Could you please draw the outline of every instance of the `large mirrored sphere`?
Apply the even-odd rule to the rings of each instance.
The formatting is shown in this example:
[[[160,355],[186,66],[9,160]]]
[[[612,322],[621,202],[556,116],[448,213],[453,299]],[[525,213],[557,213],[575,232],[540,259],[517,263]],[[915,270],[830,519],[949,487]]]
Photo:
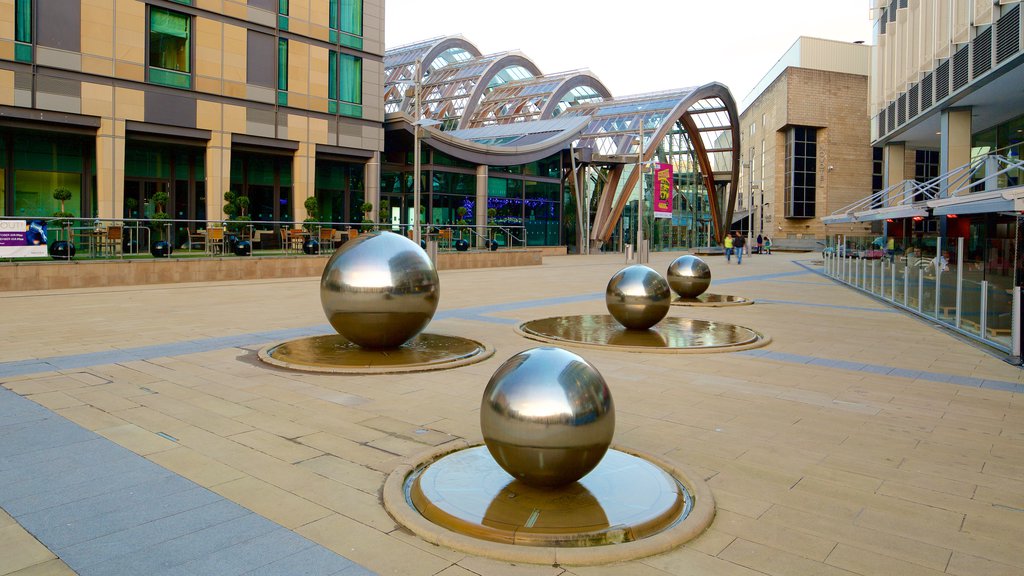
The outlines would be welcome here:
[[[498,464],[511,475],[525,483],[536,486],[559,486],[571,483],[585,476],[601,461],[611,442],[614,431],[614,408],[610,392],[601,374],[582,357],[562,349],[542,346],[522,352],[509,359],[496,371],[487,384],[481,404],[481,429],[487,448]]]
[[[430,322],[438,306],[440,291],[437,273],[427,254],[416,244],[403,236],[389,232],[377,232],[363,235],[342,245],[329,260],[321,277],[320,294],[323,309],[330,323],[338,333],[350,341],[365,348],[377,349],[398,347],[419,333]]]
[[[671,292],[668,282],[658,272],[644,265],[633,265],[619,271],[609,281],[606,291],[606,304],[610,313],[617,321],[628,329],[645,330],[660,322],[667,314],[671,306]]]
[[[711,284],[711,270],[707,263],[698,257],[691,255],[685,255],[677,258],[670,264],[667,273],[667,280],[672,290],[682,298],[695,298],[705,292]]]

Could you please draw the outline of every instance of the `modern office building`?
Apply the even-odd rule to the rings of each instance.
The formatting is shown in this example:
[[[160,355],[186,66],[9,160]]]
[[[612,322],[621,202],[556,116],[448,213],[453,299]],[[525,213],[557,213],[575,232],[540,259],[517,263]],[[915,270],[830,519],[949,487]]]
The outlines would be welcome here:
[[[256,221],[302,221],[306,216],[304,200],[318,197],[322,219],[352,221],[365,197],[376,197],[383,141],[383,0],[0,0],[0,217],[48,216],[62,207],[52,194],[58,187],[71,192],[63,210],[83,218],[145,218],[162,209],[173,219],[223,220],[224,192],[232,189],[250,198],[249,215]],[[167,193],[167,206],[154,205],[159,193]]]
[[[722,237],[730,220],[738,166],[734,142],[738,142],[736,106],[726,86],[716,84],[628,97],[613,97],[597,77],[584,70],[545,75],[524,53],[512,52],[485,55],[467,39],[457,36],[432,39],[388,50],[385,57],[386,154],[382,161],[381,199],[389,202],[392,224],[405,226],[414,220],[417,129],[422,147],[420,172],[422,219],[436,226],[464,221],[473,226],[497,225],[519,230],[526,245],[568,245],[576,249],[616,247],[635,241],[643,170],[645,237],[652,240],[655,249],[706,244]],[[674,200],[671,218],[651,219],[652,176],[646,167],[655,162],[675,168],[670,194]]]
[[[812,249],[828,235],[821,218],[861,198],[872,188],[874,171],[868,119],[869,76],[871,68],[871,46],[801,36],[745,98],[740,118],[741,140],[741,169],[739,191],[732,227],[754,237],[761,235],[770,237],[776,248]],[[863,224],[847,224],[841,231],[847,233],[866,230]]]
[[[836,234],[838,254],[884,253],[890,261],[878,266],[833,263],[832,275],[877,294],[881,285],[895,303],[1019,357],[1021,337],[1020,296],[1023,256],[1019,216],[1024,212],[1024,163],[1020,160],[1024,139],[1024,60],[1021,3],[1017,0],[982,1],[954,0],[935,2],[896,0],[872,2],[875,45],[870,99],[871,137],[877,162],[883,169],[883,187],[822,219]],[[839,228],[851,224],[872,225],[872,234],[851,237]]]

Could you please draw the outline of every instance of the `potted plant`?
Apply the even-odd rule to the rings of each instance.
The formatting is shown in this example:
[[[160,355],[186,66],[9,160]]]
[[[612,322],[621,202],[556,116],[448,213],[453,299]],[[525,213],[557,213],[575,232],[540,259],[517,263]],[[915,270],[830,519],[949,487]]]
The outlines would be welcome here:
[[[155,205],[155,210],[153,214],[150,218],[150,223],[155,233],[155,237],[160,239],[151,245],[151,254],[155,257],[168,257],[174,249],[164,238],[167,222],[172,217],[164,210],[169,200],[169,195],[165,192],[158,192],[153,195],[152,200]]]
[[[378,215],[378,221],[382,226],[381,230],[386,225],[390,223],[391,219],[391,211],[390,202],[387,200],[381,200]]]
[[[309,197],[304,201],[304,206],[308,216],[304,219],[303,229],[311,234],[314,232],[318,222],[320,222],[319,203],[315,197]]]
[[[363,219],[360,227],[360,231],[367,232],[371,230],[373,224],[372,220],[373,204],[369,202],[365,202],[361,204],[360,208],[363,213]]]
[[[72,193],[68,188],[59,187],[54,189],[52,195],[54,199],[60,201],[60,210],[53,213],[53,216],[59,219],[53,222],[56,227],[63,228],[72,225],[70,219],[74,217],[73,213],[66,210],[65,201],[72,199]]]
[[[251,222],[251,217],[246,213],[250,205],[250,201],[247,196],[241,195],[229,190],[224,193],[224,199],[225,203],[223,209],[224,213],[228,216],[228,223],[226,227],[227,232],[234,234],[241,233],[244,228]]]
[[[487,212],[488,226],[488,236],[487,247],[493,251],[497,249],[498,245],[498,239],[502,235],[491,227],[494,226],[497,213],[496,208],[488,208]]]

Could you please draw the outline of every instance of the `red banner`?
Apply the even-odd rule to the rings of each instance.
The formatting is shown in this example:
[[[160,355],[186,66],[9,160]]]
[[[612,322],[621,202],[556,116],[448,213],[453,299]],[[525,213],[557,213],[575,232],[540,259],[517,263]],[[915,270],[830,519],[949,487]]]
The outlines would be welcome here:
[[[655,218],[671,218],[673,211],[673,168],[671,164],[659,164],[655,165],[653,208]]]

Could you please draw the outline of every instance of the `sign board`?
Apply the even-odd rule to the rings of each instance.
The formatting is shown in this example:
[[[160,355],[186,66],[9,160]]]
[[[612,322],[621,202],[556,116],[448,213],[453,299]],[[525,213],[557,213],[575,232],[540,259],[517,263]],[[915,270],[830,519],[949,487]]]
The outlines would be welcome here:
[[[672,218],[673,206],[673,168],[671,164],[664,164],[660,163],[655,165],[654,190],[654,218]]]
[[[44,257],[48,255],[46,222],[41,220],[0,220],[0,258],[29,258]]]

